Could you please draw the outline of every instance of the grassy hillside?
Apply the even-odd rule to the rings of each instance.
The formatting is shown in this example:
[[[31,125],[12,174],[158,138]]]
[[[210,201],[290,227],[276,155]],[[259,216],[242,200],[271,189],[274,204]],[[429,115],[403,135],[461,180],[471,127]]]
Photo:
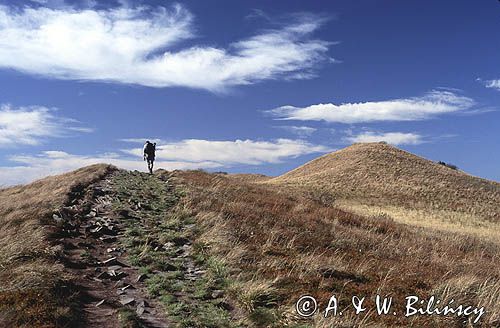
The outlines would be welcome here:
[[[492,239],[499,240],[500,222],[500,183],[478,178],[425,159],[383,143],[360,143],[318,158],[279,177],[270,180],[266,183],[293,188],[299,188],[320,194],[328,194],[337,206],[362,214],[373,215],[384,213],[401,222],[430,227],[436,227],[459,232],[465,230]]]
[[[406,295],[430,296],[435,295],[444,300],[454,299],[462,304],[483,304],[488,310],[488,317],[483,323],[484,327],[500,324],[500,250],[498,245],[472,237],[413,227],[397,223],[388,217],[364,217],[344,211],[310,198],[304,193],[276,188],[272,185],[248,182],[219,174],[209,174],[199,171],[175,172],[175,181],[189,190],[181,202],[196,217],[200,234],[196,239],[197,246],[224,264],[228,286],[228,293],[240,309],[239,314],[249,326],[268,327],[300,326],[305,327],[395,327],[464,327],[463,319],[422,316],[406,320],[403,316],[378,316],[372,313],[323,319],[318,314],[313,320],[303,321],[298,319],[293,306],[300,296],[306,294],[314,295],[323,307],[331,295],[335,294],[343,299],[341,306],[348,308],[351,295],[367,296],[373,300],[374,294],[389,295],[398,300],[397,311],[402,314],[402,301]]]
[[[0,241],[0,326],[13,327],[233,327],[469,327],[476,317],[436,316],[404,316],[405,297],[411,295],[427,298],[434,294],[445,303],[453,299],[457,303],[487,309],[476,327],[494,327],[500,325],[500,245],[472,236],[400,224],[387,215],[360,215],[333,206],[330,193],[267,182],[268,178],[254,175],[230,175],[197,171],[158,171],[153,175],[114,169],[104,164],[81,169],[71,173],[0,191],[0,211],[2,222]],[[308,319],[298,317],[294,304],[304,294],[315,296],[322,311],[331,295],[337,295],[343,316],[323,318],[320,313]],[[399,314],[377,316],[373,310],[356,315],[350,301],[352,296],[366,297],[365,307],[373,308],[376,294],[395,298],[392,310]]]
[[[66,273],[64,266],[58,261],[60,250],[55,233],[60,230],[57,221],[53,219],[53,214],[60,215],[63,207],[70,206],[69,201],[93,182],[97,181],[114,169],[106,165],[93,165],[67,174],[46,178],[24,186],[17,186],[0,190],[0,308],[0,326],[6,327],[21,326],[31,327],[40,326],[63,325],[78,316],[70,306],[74,291],[68,281],[70,277]]]

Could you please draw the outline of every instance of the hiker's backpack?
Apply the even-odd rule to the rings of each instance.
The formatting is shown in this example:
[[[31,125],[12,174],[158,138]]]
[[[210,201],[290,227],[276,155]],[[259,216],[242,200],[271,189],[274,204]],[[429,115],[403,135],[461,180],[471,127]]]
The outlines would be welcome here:
[[[149,155],[154,155],[155,151],[155,144],[151,143],[147,143],[149,144],[146,144],[145,153]]]

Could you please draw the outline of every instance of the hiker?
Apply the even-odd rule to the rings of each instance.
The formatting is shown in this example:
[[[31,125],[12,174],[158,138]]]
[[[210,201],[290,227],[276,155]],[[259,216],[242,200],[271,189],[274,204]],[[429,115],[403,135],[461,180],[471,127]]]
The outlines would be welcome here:
[[[155,158],[156,143],[151,143],[149,140],[145,143],[143,151],[144,161],[147,161],[148,167],[150,174],[153,174],[153,165]]]

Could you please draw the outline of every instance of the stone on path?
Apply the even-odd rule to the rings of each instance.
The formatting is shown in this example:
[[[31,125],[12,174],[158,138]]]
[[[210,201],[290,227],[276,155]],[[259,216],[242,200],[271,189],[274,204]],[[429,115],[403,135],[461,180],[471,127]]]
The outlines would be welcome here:
[[[57,215],[58,214],[53,214],[53,216],[52,216],[55,222],[57,223],[61,223],[63,222],[63,218]]]
[[[147,276],[143,274],[139,274],[136,279],[135,282],[142,282],[146,277]]]
[[[137,315],[141,315],[145,312],[145,308],[147,305],[145,301],[143,300],[139,302],[137,306],[136,311]]]
[[[224,292],[223,290],[213,290],[211,295],[213,299],[218,298],[219,298],[223,296]]]
[[[125,286],[120,288],[120,290],[125,291],[125,290],[130,288],[131,289],[136,289],[131,285],[129,284]]]
[[[132,305],[135,301],[136,300],[132,297],[126,296],[121,296],[120,299],[120,303],[125,306],[126,305]]]
[[[113,258],[110,258],[101,262],[103,264],[110,264],[117,263],[117,258],[115,257],[111,257]]]
[[[97,277],[97,279],[101,280],[102,279],[106,279],[110,278],[110,274],[107,272],[101,272]]]
[[[141,316],[145,311],[145,308],[138,305],[136,311],[137,315]]]
[[[120,280],[127,276],[128,275],[124,272],[122,272],[108,271],[108,272],[110,275],[110,279],[113,280]]]

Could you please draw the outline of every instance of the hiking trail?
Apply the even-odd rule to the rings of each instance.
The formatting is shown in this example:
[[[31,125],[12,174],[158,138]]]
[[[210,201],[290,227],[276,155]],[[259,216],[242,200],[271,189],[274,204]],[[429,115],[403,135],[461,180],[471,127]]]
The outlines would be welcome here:
[[[86,191],[75,197],[69,205],[61,210],[59,220],[65,222],[62,232],[63,258],[64,264],[76,278],[76,283],[81,291],[83,326],[90,327],[191,327],[196,326],[199,317],[213,310],[224,316],[223,290],[215,289],[214,284],[208,280],[202,259],[193,252],[193,235],[196,229],[193,218],[172,211],[179,197],[168,176],[159,177],[143,173],[118,170],[112,173],[103,180],[90,186]]]

